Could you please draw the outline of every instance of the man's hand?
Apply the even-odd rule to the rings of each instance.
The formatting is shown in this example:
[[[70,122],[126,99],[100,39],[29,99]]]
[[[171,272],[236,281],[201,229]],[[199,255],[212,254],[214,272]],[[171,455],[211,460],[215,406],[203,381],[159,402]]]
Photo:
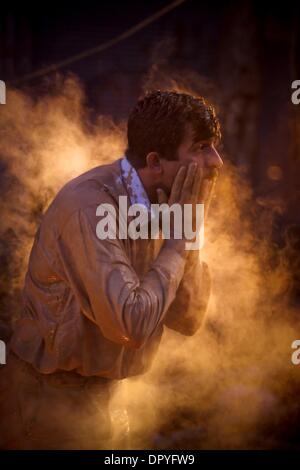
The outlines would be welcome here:
[[[204,177],[202,168],[196,163],[191,163],[188,167],[182,166],[178,171],[172,186],[171,193],[169,198],[161,188],[157,190],[159,204],[167,203],[170,207],[173,204],[180,204],[182,208],[182,212],[184,215],[184,204],[191,204],[194,206],[201,203],[204,204],[205,216],[205,220],[207,217],[208,211],[218,172],[213,169],[210,178]],[[175,246],[182,252],[182,247],[186,240],[182,236],[182,240],[176,240]],[[171,223],[170,237],[174,241],[167,244],[174,245],[175,240],[174,233],[175,229],[174,224]],[[197,208],[193,207],[193,217],[195,216]]]
[[[202,168],[201,169],[197,163],[191,163],[188,167],[184,166],[180,167],[173,183],[171,193],[169,198],[162,189],[157,189],[158,201],[159,204],[166,203],[170,206],[175,203],[179,203],[183,208],[183,205],[188,203],[195,204],[205,203],[205,216],[207,217],[208,210],[218,174],[218,170],[216,168],[211,171],[210,177],[204,176]]]
[[[182,217],[184,217],[184,205],[189,204],[196,205],[199,197],[200,190],[202,179],[202,169],[195,163],[191,163],[188,167],[182,166],[178,171],[172,186],[171,193],[169,198],[162,189],[157,189],[158,201],[159,204],[168,204],[168,206],[172,206],[174,204],[180,204],[182,211]],[[175,238],[175,233],[174,220],[170,219],[170,235],[171,239],[165,241],[166,245],[174,247],[182,254],[188,255],[185,253],[185,241],[183,234],[180,240]],[[184,227],[184,221],[182,218],[182,227]]]
[[[184,204],[190,204],[196,203],[199,195],[202,179],[202,169],[195,163],[191,163],[188,167],[184,166],[180,167],[178,171],[172,186],[171,193],[169,199],[166,193],[161,189],[157,189],[158,201],[159,204],[166,203],[170,206],[175,203],[180,204],[183,209]]]

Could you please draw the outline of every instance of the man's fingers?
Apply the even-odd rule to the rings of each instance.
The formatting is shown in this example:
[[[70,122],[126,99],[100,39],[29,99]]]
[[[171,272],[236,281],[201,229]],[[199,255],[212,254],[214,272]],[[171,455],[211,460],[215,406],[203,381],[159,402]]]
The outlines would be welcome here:
[[[173,183],[170,198],[170,204],[176,203],[179,202],[183,184],[186,176],[186,172],[187,170],[185,166],[181,166],[183,167],[180,167],[177,173]]]
[[[185,200],[186,199],[191,199],[192,195],[193,185],[198,165],[196,163],[192,163],[188,165],[188,169],[182,190],[182,196],[184,200],[182,202],[186,203],[190,202]]]
[[[200,192],[200,188],[202,183],[203,175],[203,170],[199,165],[195,175],[192,193],[192,196],[195,203],[199,202],[198,201],[199,196]]]
[[[157,194],[158,204],[168,203],[168,197],[164,190],[160,188],[158,189],[157,190]]]

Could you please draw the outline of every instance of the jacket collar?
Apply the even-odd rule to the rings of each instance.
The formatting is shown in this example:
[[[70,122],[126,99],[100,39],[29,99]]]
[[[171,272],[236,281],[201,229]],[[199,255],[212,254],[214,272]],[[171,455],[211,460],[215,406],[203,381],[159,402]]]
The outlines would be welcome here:
[[[124,157],[120,160],[121,176],[124,184],[127,190],[131,205],[136,204],[140,204],[146,206],[148,212],[151,212],[151,204],[149,200],[148,196],[136,170],[134,168],[130,163],[126,157]]]

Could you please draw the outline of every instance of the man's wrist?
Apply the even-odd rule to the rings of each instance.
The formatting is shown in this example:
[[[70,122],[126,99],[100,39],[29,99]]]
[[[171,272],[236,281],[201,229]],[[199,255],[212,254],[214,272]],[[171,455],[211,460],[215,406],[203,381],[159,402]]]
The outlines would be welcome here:
[[[185,249],[186,243],[187,242],[183,239],[167,239],[169,240],[165,240],[164,245],[167,248],[173,249],[177,251],[179,254],[185,258],[187,258],[189,251]]]

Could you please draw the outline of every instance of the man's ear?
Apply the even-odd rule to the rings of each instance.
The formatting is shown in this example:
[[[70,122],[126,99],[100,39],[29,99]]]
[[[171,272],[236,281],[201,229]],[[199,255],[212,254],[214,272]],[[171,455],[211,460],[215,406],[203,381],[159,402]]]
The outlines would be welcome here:
[[[158,174],[160,174],[163,172],[163,168],[161,160],[159,154],[156,152],[149,152],[146,157],[147,167],[152,171]]]

